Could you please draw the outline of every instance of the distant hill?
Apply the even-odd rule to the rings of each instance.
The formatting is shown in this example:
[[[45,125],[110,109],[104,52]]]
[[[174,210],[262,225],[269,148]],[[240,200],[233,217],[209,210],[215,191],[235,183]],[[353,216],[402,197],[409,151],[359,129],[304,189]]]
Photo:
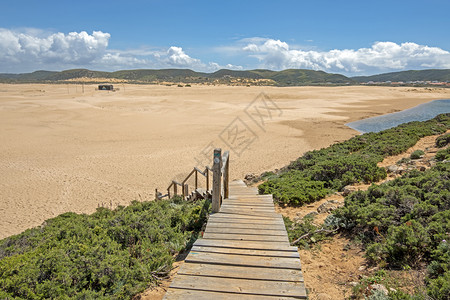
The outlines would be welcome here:
[[[386,73],[377,75],[367,76],[362,76],[352,77],[351,79],[360,83],[372,81],[375,82],[384,82],[388,81],[395,82],[403,81],[401,82],[418,81],[429,81],[450,82],[450,69],[429,69],[427,70],[414,70],[398,72]]]
[[[56,82],[69,80],[74,81],[80,78],[107,79],[119,79],[137,83],[177,82],[190,83],[222,84],[243,85],[265,85],[288,86],[310,85],[341,84],[355,83],[354,81],[345,76],[337,74],[331,74],[321,71],[316,71],[300,69],[292,69],[280,71],[262,70],[252,70],[244,71],[223,69],[212,73],[207,73],[197,72],[187,69],[166,69],[156,70],[148,69],[124,70],[113,72],[109,72],[93,71],[85,69],[75,69],[58,72],[42,71],[20,74],[0,74],[0,82]]]
[[[302,86],[303,85],[339,85],[365,83],[370,81],[379,82],[384,82],[388,81],[395,82],[435,81],[444,82],[450,82],[450,69],[435,69],[415,71],[406,71],[367,76],[359,76],[350,78],[340,74],[333,74],[322,71],[317,71],[302,69],[290,69],[279,71],[275,71],[262,69],[248,70],[234,70],[222,69],[212,73],[197,72],[189,69],[147,69],[125,70],[110,72],[95,71],[84,69],[73,69],[59,72],[45,71],[36,71],[31,73],[17,74],[0,74],[0,82],[47,82],[76,81],[81,78],[91,78],[94,82],[106,79],[114,79],[123,80],[132,83],[188,83],[211,84],[248,85]]]

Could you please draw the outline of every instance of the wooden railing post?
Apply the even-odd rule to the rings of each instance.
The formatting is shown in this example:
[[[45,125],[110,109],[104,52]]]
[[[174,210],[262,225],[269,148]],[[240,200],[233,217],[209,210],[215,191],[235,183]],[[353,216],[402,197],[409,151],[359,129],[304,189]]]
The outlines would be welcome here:
[[[183,188],[183,200],[185,200],[185,197],[189,195],[189,189],[188,184],[185,184]]]
[[[206,169],[206,191],[209,191],[209,170],[207,166]]]
[[[198,186],[198,172],[199,171],[195,170],[195,190],[197,190]]]
[[[224,199],[227,199],[229,196],[229,166],[230,156],[228,150],[227,152],[227,158],[225,166],[225,168],[223,176],[224,194]]]
[[[213,162],[213,179],[212,200],[212,212],[214,213],[218,213],[220,209],[221,197],[221,166],[222,160],[221,149],[220,148],[214,150]]]

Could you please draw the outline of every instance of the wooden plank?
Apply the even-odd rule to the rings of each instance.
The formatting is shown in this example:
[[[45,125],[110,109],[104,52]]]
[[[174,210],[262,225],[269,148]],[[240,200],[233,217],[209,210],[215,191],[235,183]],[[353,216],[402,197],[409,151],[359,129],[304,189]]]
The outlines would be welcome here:
[[[258,191],[256,190],[246,190],[248,189],[242,190],[237,190],[233,188],[234,189],[230,189],[230,191],[229,191],[231,195],[239,195],[237,196],[246,195],[250,195],[254,196],[258,195]]]
[[[283,242],[283,243],[278,242],[266,241],[246,241],[244,244],[242,241],[224,240],[201,239],[197,239],[193,246],[197,246],[218,247],[225,248],[245,249],[264,250],[284,251],[293,252],[297,252],[297,247],[292,246],[288,243]]]
[[[280,236],[262,235],[242,234],[238,234],[216,233],[211,233],[205,232],[203,235],[203,239],[215,239],[228,240],[249,241],[263,241],[284,242],[288,242],[288,240],[287,236]]]
[[[275,217],[279,214],[274,211],[275,210],[270,210],[258,209],[250,207],[238,208],[231,208],[226,206],[221,208],[220,212],[222,213],[237,214],[243,215],[268,216],[273,216]]]
[[[234,208],[232,207],[225,206],[220,208],[220,213],[225,213],[242,214],[242,212],[254,212],[252,211],[256,210],[251,207],[236,207]],[[266,214],[275,215],[279,215],[273,210],[269,211],[260,211],[261,214]]]
[[[220,265],[189,263],[184,263],[178,271],[177,274],[190,275],[199,275],[213,277],[219,277],[249,279],[269,280],[278,281],[304,282],[302,271],[289,269],[279,269],[256,267],[246,267],[238,266]]]
[[[247,211],[251,211],[270,212],[275,212],[275,210],[273,206],[272,207],[268,206],[264,207],[257,206],[243,205],[237,205],[223,204],[221,207],[221,209],[234,209]]]
[[[268,219],[258,220],[245,219],[239,218],[214,218],[216,219],[211,219],[207,222],[210,223],[222,223],[222,224],[226,223],[231,224],[239,224],[239,226],[244,226],[247,224],[254,224],[269,225],[280,226],[284,226],[284,222],[281,220],[276,219],[272,219],[266,220]]]
[[[269,223],[271,224],[253,223],[255,222],[243,223],[239,222],[235,223],[231,223],[229,222],[227,223],[210,220],[207,224],[207,228],[237,228],[250,229],[271,230],[285,230],[285,228],[284,224],[277,224]]]
[[[245,234],[260,235],[287,236],[287,233],[285,229],[279,230],[268,229],[264,230],[258,229],[236,228],[218,227],[211,227],[207,226],[205,232],[206,233],[217,233],[238,234]]]
[[[233,293],[237,295],[245,294],[275,296],[306,297],[306,291],[303,283],[299,282],[290,282],[274,281],[256,280],[244,279],[224,278],[208,277],[207,280],[201,276],[196,276],[180,275],[175,277],[170,287],[175,288],[196,290],[209,291],[224,292]]]
[[[166,292],[164,299],[169,300],[184,300],[188,299],[201,300],[212,300],[210,299],[219,300],[227,300],[234,299],[238,298],[244,300],[286,300],[299,299],[294,297],[286,297],[274,296],[276,297],[268,296],[264,296],[245,294],[241,294],[237,295],[233,293],[229,293],[210,291],[204,291],[184,289],[172,288]]]
[[[274,208],[274,203],[270,200],[231,200],[227,199],[222,202],[222,205],[242,205],[259,206],[270,207]]]
[[[230,186],[232,185],[237,186],[241,186],[245,187],[247,186],[244,181],[240,180],[234,180],[230,182]]]
[[[280,225],[284,225],[284,221],[282,219],[278,218],[261,218],[255,219],[249,218],[246,216],[230,216],[229,218],[221,216],[219,217],[213,217],[215,218],[210,217],[208,222],[232,223],[251,224],[267,224]]]
[[[228,198],[223,200],[223,204],[225,202],[249,203],[253,203],[257,202],[262,203],[274,205],[273,199],[271,198],[255,198],[251,197],[243,198],[239,197],[241,198]]]
[[[226,218],[233,219],[248,219],[257,221],[260,220],[278,220],[282,222],[283,222],[282,218],[280,215],[276,214],[272,216],[251,216],[243,214],[240,214],[220,212],[215,214],[210,215],[209,219],[228,219]]]
[[[253,267],[263,267],[267,268],[288,269],[301,270],[300,260],[297,258],[275,257],[264,257],[248,255],[226,254],[216,253],[200,252],[190,251],[189,255],[186,258],[185,262],[196,263],[204,263],[224,265],[244,266]]]
[[[228,208],[224,208],[220,210],[220,213],[227,214],[238,215],[247,216],[254,217],[252,216],[258,217],[262,217],[273,218],[278,219],[279,216],[280,215],[274,212],[265,212],[249,210],[232,209]]]
[[[224,199],[222,203],[247,203],[254,204],[258,203],[263,204],[275,206],[274,205],[273,199],[263,199],[249,198],[245,198],[233,199],[227,198],[229,199]]]
[[[223,205],[246,206],[262,208],[269,208],[274,209],[274,204],[272,203],[256,202],[242,201],[236,202],[238,201],[223,201],[222,203],[222,207]]]
[[[207,252],[227,254],[251,255],[255,256],[278,257],[287,257],[300,259],[298,252],[279,251],[267,250],[244,249],[228,248],[212,247],[202,246],[198,246],[194,245],[191,250],[197,252]]]
[[[266,198],[271,198],[274,196],[271,194],[257,194],[251,197]],[[242,196],[243,197],[250,197],[247,195],[240,195],[236,193],[237,194],[230,194],[229,197],[230,199],[234,198],[238,198]]]

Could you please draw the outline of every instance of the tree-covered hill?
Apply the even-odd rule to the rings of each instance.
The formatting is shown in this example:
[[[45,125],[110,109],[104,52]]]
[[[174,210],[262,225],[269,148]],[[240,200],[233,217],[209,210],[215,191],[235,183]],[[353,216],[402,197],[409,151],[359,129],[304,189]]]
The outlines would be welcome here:
[[[389,81],[394,82],[427,81],[450,82],[450,69],[429,69],[427,70],[414,70],[398,72],[387,73],[370,76],[362,76],[352,77],[351,79],[361,83],[370,81],[377,82],[384,82]]]
[[[280,71],[260,70],[237,71],[224,69],[211,73],[196,72],[188,69],[167,69],[155,70],[147,69],[125,70],[110,72],[93,71],[85,69],[75,69],[58,72],[40,71],[21,74],[0,74],[0,82],[55,82],[67,80],[75,80],[79,78],[91,78],[120,79],[132,82],[144,83],[165,82],[206,83],[230,83],[234,82],[238,79],[246,84],[250,84],[259,80],[266,80],[266,84],[281,86],[316,85],[331,84],[341,84],[354,83],[354,81],[342,75],[336,74],[331,74],[321,71],[317,71],[298,69],[293,69]]]

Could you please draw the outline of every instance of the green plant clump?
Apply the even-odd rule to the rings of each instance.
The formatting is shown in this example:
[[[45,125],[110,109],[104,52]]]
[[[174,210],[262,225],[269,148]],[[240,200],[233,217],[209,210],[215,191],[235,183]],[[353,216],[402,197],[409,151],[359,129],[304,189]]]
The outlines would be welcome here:
[[[114,210],[99,208],[93,215],[66,213],[48,220],[40,227],[30,229],[18,235],[12,236],[0,241],[0,299],[128,299],[150,285],[155,284],[159,275],[167,273],[171,269],[175,254],[185,248],[196,236],[205,220],[209,203],[204,201],[193,203],[180,202],[176,199],[147,202],[133,202],[129,207],[119,207]]]
[[[436,153],[435,159],[438,161],[450,160],[450,147],[448,147],[448,148],[440,150]]]
[[[319,200],[332,191],[341,190],[347,185],[361,182],[368,183],[378,181],[387,177],[385,169],[377,166],[378,162],[382,161],[385,157],[402,153],[417,143],[420,138],[426,136],[445,133],[450,127],[450,114],[442,114],[426,122],[412,122],[376,133],[368,133],[354,137],[344,142],[338,143],[324,149],[311,151],[306,153],[288,166],[285,171],[276,176],[268,178],[269,179],[258,187],[261,194],[274,194],[274,198],[277,202],[293,205],[301,205]]]
[[[366,256],[369,262],[396,268],[420,267],[424,264],[428,265],[427,292],[434,299],[449,299],[450,293],[450,249],[449,245],[450,221],[450,163],[438,163],[436,166],[424,172],[414,171],[392,181],[378,186],[373,185],[366,191],[360,191],[350,194],[345,201],[345,206],[334,211],[334,218],[338,219],[350,233],[359,238],[366,246]]]
[[[418,159],[423,155],[425,154],[424,151],[420,150],[415,150],[415,151],[411,153],[410,158],[413,159]]]
[[[437,138],[435,143],[437,148],[438,147],[441,148],[447,146],[450,142],[450,134],[446,134]]]

